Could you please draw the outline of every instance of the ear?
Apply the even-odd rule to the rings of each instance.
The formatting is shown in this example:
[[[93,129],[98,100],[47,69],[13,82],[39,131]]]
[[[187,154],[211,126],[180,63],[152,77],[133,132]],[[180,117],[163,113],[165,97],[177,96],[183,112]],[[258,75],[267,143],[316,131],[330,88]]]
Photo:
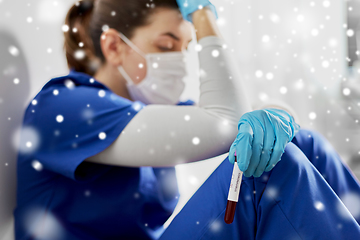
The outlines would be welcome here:
[[[123,42],[119,36],[117,31],[114,29],[110,28],[102,33],[100,39],[100,43],[102,51],[103,54],[106,60],[106,62],[116,67],[123,64],[122,63],[123,56],[125,53],[126,47],[126,43]]]

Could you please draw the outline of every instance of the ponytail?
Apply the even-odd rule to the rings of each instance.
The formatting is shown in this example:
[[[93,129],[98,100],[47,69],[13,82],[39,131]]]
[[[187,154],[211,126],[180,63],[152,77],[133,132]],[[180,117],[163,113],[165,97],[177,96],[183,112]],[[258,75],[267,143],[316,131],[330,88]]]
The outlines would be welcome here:
[[[107,61],[102,52],[100,40],[104,25],[121,32],[130,39],[133,37],[136,28],[150,24],[149,20],[149,16],[155,12],[158,7],[165,7],[179,10],[176,0],[149,0],[153,3],[150,5],[148,0],[80,0],[73,5],[69,10],[66,17],[65,22],[64,36],[65,36],[64,48],[69,69],[73,69],[76,71],[87,73],[89,75],[94,76],[99,67]]]
[[[68,12],[65,19],[64,36],[65,39],[64,44],[64,49],[66,56],[68,68],[76,71],[83,72],[93,76],[97,70],[100,64],[100,60],[95,56],[93,43],[90,37],[88,32],[89,24],[93,10],[95,0],[80,0],[73,5]]]

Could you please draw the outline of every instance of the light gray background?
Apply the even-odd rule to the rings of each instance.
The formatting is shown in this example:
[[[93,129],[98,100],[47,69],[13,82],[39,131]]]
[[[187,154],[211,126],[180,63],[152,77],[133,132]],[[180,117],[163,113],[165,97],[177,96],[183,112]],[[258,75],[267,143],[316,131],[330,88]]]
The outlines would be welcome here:
[[[211,0],[217,8],[219,17],[218,22],[221,31],[227,42],[228,47],[232,49],[240,71],[246,82],[247,91],[254,106],[259,106],[269,100],[280,100],[287,103],[296,111],[301,127],[314,129],[326,136],[347,163],[360,154],[359,139],[359,126],[349,112],[359,111],[358,105],[349,109],[343,97],[341,83],[348,76],[347,59],[347,22],[346,18],[348,10],[344,1],[326,0],[274,0],[270,1],[258,0]],[[62,49],[63,34],[61,29],[67,10],[75,2],[71,0],[0,0],[0,32],[6,32],[13,38],[13,43],[0,39],[0,46],[3,50],[15,45],[19,50],[18,71],[10,73],[8,61],[3,61],[0,70],[0,113],[0,130],[9,129],[7,133],[0,136],[3,142],[16,141],[16,130],[22,119],[22,113],[29,102],[50,78],[68,74],[64,53]],[[16,180],[15,175],[16,160],[12,149],[0,146],[0,239],[12,239],[12,213],[14,205]],[[183,205],[227,154],[209,160],[176,167],[182,196],[174,215],[180,210]],[[181,98],[185,100],[190,98],[198,102],[199,92],[197,53],[194,48],[197,42],[193,41],[190,46],[192,57],[188,63],[190,75],[186,80],[187,86]],[[8,52],[0,56],[2,60],[15,58]],[[25,59],[25,67],[21,67],[21,59]],[[18,84],[13,83],[14,78],[20,79]],[[257,77],[259,70],[264,74]],[[13,92],[5,96],[5,92]]]

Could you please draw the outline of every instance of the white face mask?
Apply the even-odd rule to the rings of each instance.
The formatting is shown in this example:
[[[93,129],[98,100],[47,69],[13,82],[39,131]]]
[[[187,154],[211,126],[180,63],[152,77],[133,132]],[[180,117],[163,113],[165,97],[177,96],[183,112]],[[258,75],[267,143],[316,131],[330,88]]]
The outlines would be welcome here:
[[[185,87],[185,83],[183,79],[187,74],[185,52],[179,52],[153,53],[145,54],[123,34],[119,32],[119,36],[134,50],[146,59],[147,68],[147,72],[145,77],[139,84],[135,84],[122,66],[117,67],[119,71],[127,81],[127,88],[132,99],[140,101],[146,104],[166,104],[173,105],[179,102],[179,98]]]

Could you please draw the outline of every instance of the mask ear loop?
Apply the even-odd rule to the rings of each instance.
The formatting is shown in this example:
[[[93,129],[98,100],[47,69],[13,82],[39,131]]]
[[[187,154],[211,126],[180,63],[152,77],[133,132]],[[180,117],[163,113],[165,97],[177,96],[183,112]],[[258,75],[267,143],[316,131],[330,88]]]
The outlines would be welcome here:
[[[123,40],[134,50],[146,59],[146,54],[145,54],[134,44],[123,34],[120,32],[118,32],[120,38]]]
[[[134,50],[143,57],[144,57],[146,62],[147,62],[147,59],[146,54],[145,54],[123,34],[124,33],[118,32],[119,37],[126,43]],[[118,69],[122,74],[125,78],[127,80],[128,84],[135,85],[135,84],[130,77],[125,71],[122,66],[119,66]],[[130,78],[132,80],[129,82]],[[141,81],[140,85],[142,83]]]

